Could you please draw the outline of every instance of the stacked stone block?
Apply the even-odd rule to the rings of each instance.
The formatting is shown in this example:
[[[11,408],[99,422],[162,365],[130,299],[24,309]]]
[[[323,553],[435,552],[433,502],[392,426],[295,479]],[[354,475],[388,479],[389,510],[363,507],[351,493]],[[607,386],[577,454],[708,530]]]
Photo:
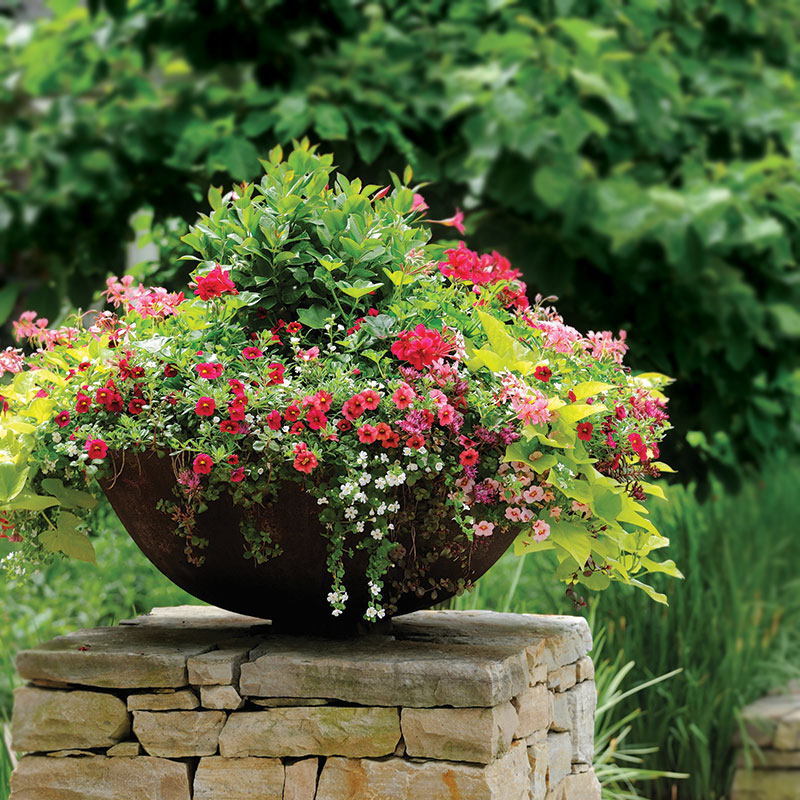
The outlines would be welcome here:
[[[737,754],[737,768],[734,778],[731,800],[800,800],[800,686],[792,685],[787,692],[765,697],[748,706],[741,714],[746,737],[739,737],[738,744],[744,745],[743,739],[747,740],[747,748],[742,747]]]
[[[20,654],[16,666],[28,685],[17,690],[12,728],[14,748],[24,753],[12,777],[12,800],[111,800],[402,800],[600,800],[600,788],[592,768],[593,726],[596,697],[589,630],[583,618],[467,612],[421,612],[394,619],[393,634],[338,641],[277,635],[262,621],[206,607],[164,608],[113,628],[79,631]]]

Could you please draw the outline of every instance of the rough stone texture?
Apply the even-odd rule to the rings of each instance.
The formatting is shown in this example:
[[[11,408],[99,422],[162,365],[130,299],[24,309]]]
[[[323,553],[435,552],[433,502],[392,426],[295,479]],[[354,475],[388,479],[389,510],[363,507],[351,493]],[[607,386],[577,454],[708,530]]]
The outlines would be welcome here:
[[[23,752],[108,747],[126,737],[130,731],[130,718],[124,703],[116,697],[107,693],[83,691],[63,691],[30,687],[16,689],[12,722],[12,740],[14,749]]]
[[[389,637],[371,636],[356,640],[326,642],[323,649],[318,640],[275,636],[265,641],[251,655],[252,661],[242,664],[239,685],[240,694],[253,696],[329,698],[371,706],[426,707],[448,706],[463,707],[493,707],[520,693],[530,683],[525,651],[511,645],[445,644],[422,641],[397,641]]]
[[[329,701],[319,698],[267,698],[247,697],[248,701],[263,707],[281,707],[290,706],[290,707],[327,705]]]
[[[548,764],[547,787],[554,790],[572,770],[572,744],[569,733],[549,733],[547,737],[548,747]]]
[[[557,692],[563,692],[573,687],[577,681],[577,675],[576,664],[569,664],[561,667],[549,673],[547,679],[547,684],[549,688]]]
[[[148,755],[173,758],[214,755],[217,751],[219,737],[227,716],[223,711],[174,711],[160,712],[134,711],[133,731]]]
[[[551,730],[558,731],[568,731],[571,727],[570,711],[568,699],[566,693],[551,693],[552,705],[552,715]]]
[[[141,755],[143,753],[143,749],[138,741],[124,741],[113,746],[106,751],[106,755],[112,757],[133,757]]]
[[[195,693],[188,689],[167,693],[146,693],[129,695],[127,699],[127,710],[143,710],[154,711],[177,710],[191,710],[199,707],[199,702]]]
[[[587,680],[594,680],[595,674],[594,664],[591,658],[587,656],[585,656],[576,663],[576,676],[578,683]]]
[[[318,758],[308,758],[286,765],[285,770],[285,781],[282,800],[315,800],[319,762]]]
[[[251,650],[261,641],[253,637],[230,642],[223,648],[189,658],[187,664],[189,682],[194,685],[238,685],[240,666],[247,658]]]
[[[284,768],[279,758],[241,758],[231,759],[215,756],[201,758],[194,779],[194,800],[284,800]]]
[[[354,758],[383,756],[392,754],[400,739],[400,723],[398,710],[389,708],[324,707],[276,708],[252,712],[235,712],[231,714],[219,738],[220,754],[227,757],[264,756],[300,757],[311,755],[340,755]]]
[[[316,800],[395,800],[416,798],[429,800],[528,800],[530,787],[529,769],[526,748],[523,743],[515,742],[506,756],[486,766],[471,765],[452,762],[412,762],[396,758],[382,760],[331,758],[326,761],[320,777]]]
[[[410,757],[466,762],[488,763],[503,756],[509,749],[518,722],[517,713],[510,701],[493,708],[468,708],[403,709],[401,715],[401,726],[407,752]]]
[[[563,787],[563,800],[601,800],[601,786],[594,772],[583,772],[569,775],[564,778]]]
[[[779,719],[775,733],[773,743],[774,748],[778,750],[791,751],[800,749],[800,708],[787,714]]]
[[[774,695],[765,697],[751,704],[744,709],[741,716],[748,738],[760,747],[768,747],[772,745],[774,737],[781,721],[800,711],[800,694],[795,695]],[[741,745],[742,741],[737,730],[734,739],[735,744]]]
[[[731,800],[800,800],[800,775],[797,770],[755,770],[751,772],[739,769],[735,774],[731,795]]]
[[[565,692],[553,694],[553,721],[550,729],[557,732],[569,731],[573,747],[572,761],[579,762],[592,763],[594,718],[597,696],[595,685],[593,681],[585,681]]]
[[[36,756],[28,756],[21,759],[12,776],[10,800],[191,800],[189,764],[148,757],[131,758],[109,758],[102,756],[79,758],[52,759]]]
[[[229,637],[233,633],[246,634],[254,631],[269,632],[272,626],[269,620],[243,615],[213,606],[205,605],[182,605],[180,606],[156,607],[146,614],[140,615],[132,619],[119,621],[120,626],[146,626],[169,627],[180,629],[212,628],[225,630]]]
[[[542,647],[542,658],[549,671],[576,661],[588,654],[592,646],[591,632],[585,619],[581,617],[549,615],[510,614],[487,611],[421,611],[393,619],[393,630],[396,638],[455,643],[473,643],[477,641],[493,645],[503,643],[530,648],[538,641]]]
[[[800,750],[792,751],[785,751],[770,749],[759,749],[761,750],[751,752],[749,761],[742,750],[737,752],[736,767],[762,769],[779,768],[800,769]]]
[[[213,709],[223,709],[236,710],[243,707],[244,701],[233,686],[201,686],[201,703],[204,708]]]
[[[545,730],[550,727],[553,712],[551,694],[544,684],[538,684],[527,689],[511,700],[518,712],[518,724],[514,734],[515,739],[524,738],[526,739],[538,730]]]
[[[527,750],[530,769],[530,780],[531,800],[544,800],[547,790],[547,785],[546,781],[549,763],[549,748],[547,739],[546,738],[531,744],[529,742]]]
[[[45,753],[46,756],[52,758],[79,757],[92,756],[96,754],[90,750],[66,749],[68,750],[59,750]]]

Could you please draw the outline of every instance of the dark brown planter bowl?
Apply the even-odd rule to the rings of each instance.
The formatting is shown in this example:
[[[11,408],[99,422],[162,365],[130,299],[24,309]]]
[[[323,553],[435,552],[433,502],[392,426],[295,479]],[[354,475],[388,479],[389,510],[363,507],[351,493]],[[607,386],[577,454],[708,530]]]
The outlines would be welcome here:
[[[113,454],[116,479],[103,481],[103,489],[122,523],[143,553],[167,578],[197,598],[227,610],[271,620],[276,629],[288,632],[343,636],[382,630],[387,626],[364,622],[362,617],[369,598],[364,571],[367,559],[364,551],[356,551],[352,560],[346,560],[345,586],[349,596],[345,613],[334,618],[327,600],[331,579],[326,568],[327,543],[317,516],[319,508],[314,498],[295,483],[284,483],[276,503],[258,508],[257,521],[267,524],[284,553],[260,565],[243,557],[245,544],[238,527],[243,514],[227,495],[209,504],[208,510],[197,517],[196,534],[209,540],[202,566],[191,565],[184,551],[185,540],[175,533],[173,520],[155,507],[158,499],[175,500],[172,491],[175,481],[171,460],[149,451],[143,454]],[[430,570],[431,578],[475,581],[493,565],[514,540],[513,531],[473,541],[466,566],[444,557],[436,559]],[[431,607],[453,596],[454,592],[439,591],[434,599],[429,593],[406,592],[397,598],[397,615]],[[418,538],[414,544],[408,531],[399,531],[398,539],[409,552],[426,544]],[[400,576],[400,565],[392,573]]]

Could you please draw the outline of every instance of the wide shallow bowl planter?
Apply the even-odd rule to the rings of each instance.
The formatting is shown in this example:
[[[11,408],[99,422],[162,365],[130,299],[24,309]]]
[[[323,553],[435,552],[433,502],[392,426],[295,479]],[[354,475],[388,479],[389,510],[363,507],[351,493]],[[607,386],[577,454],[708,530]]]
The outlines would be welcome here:
[[[238,527],[244,512],[226,495],[208,504],[208,509],[197,517],[194,533],[208,540],[201,565],[192,564],[185,553],[186,543],[167,514],[157,509],[158,500],[172,501],[175,476],[170,459],[150,453],[114,455],[115,478],[104,481],[104,491],[123,525],[147,558],[171,581],[201,600],[235,612],[270,619],[278,629],[288,632],[342,635],[379,630],[384,627],[361,620],[368,603],[365,552],[356,550],[352,559],[345,559],[346,571],[344,581],[349,597],[345,613],[335,618],[327,601],[331,580],[326,565],[328,543],[319,520],[316,499],[296,483],[283,483],[276,503],[256,508],[257,525],[266,526],[283,553],[262,564],[243,557],[246,545]],[[397,532],[397,539],[406,551],[384,582],[397,606],[396,615],[427,608],[453,596],[460,578],[473,583],[495,563],[515,538],[512,530],[470,542],[456,558],[442,554],[442,536],[452,532],[452,540],[465,538],[444,523],[445,528],[435,532],[412,525]],[[446,587],[431,591],[431,580]],[[423,574],[419,581],[414,577],[422,566]]]

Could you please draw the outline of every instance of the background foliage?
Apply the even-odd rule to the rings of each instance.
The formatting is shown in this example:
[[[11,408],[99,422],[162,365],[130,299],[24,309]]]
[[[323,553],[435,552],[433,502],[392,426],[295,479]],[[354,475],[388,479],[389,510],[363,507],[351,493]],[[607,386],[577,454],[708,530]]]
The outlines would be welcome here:
[[[668,456],[694,474],[698,454],[725,471],[800,437],[798,386],[800,199],[800,69],[797,46],[800,6],[792,0],[392,0],[368,3],[231,0],[92,0],[88,11],[69,0],[50,0],[51,18],[8,26],[0,54],[0,260],[7,278],[0,294],[0,320],[25,293],[24,305],[54,317],[63,298],[84,306],[109,272],[121,273],[133,218],[159,248],[159,281],[179,281],[177,228],[192,216],[208,185],[253,179],[269,147],[305,134],[331,148],[344,171],[377,183],[409,161],[417,177],[437,182],[427,195],[433,217],[448,217],[456,204],[468,208],[470,243],[504,250],[525,273],[534,291],[558,294],[563,315],[579,328],[626,327],[634,344],[632,365],[674,375],[672,417],[695,451],[678,435]]]

